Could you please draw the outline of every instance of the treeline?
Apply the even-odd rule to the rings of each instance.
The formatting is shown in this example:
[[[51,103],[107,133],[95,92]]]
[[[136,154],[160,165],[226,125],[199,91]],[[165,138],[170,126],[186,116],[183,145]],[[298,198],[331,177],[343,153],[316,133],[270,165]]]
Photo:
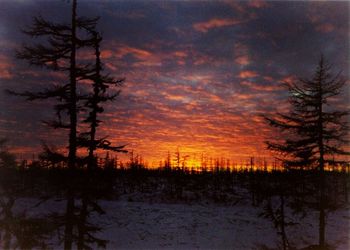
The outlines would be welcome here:
[[[95,163],[97,168],[108,168],[123,169],[134,168],[167,169],[180,170],[186,172],[211,172],[220,170],[235,171],[242,171],[246,170],[253,171],[283,171],[287,169],[287,166],[282,161],[275,159],[269,161],[264,157],[248,157],[237,161],[223,157],[215,158],[202,155],[200,159],[196,159],[196,163],[191,163],[191,159],[186,158],[178,159],[177,154],[174,154],[172,158],[170,151],[164,160],[160,160],[157,164],[148,162],[144,157],[131,151],[129,154],[129,160],[116,155],[112,155],[108,152],[104,154],[95,156]],[[43,168],[64,168],[68,166],[65,161],[57,162],[52,159],[48,158],[45,152],[36,156],[33,154],[31,160],[17,160],[11,165],[16,165],[16,164],[22,168],[30,168],[34,167]],[[327,171],[350,172],[350,163],[346,162],[335,162],[325,164],[325,170]],[[306,166],[301,169],[308,170],[313,169]]]
[[[327,171],[325,175],[325,183],[324,202],[320,204],[318,186],[319,174],[317,170],[290,170],[284,171],[274,170],[270,171],[243,169],[218,168],[211,171],[198,171],[187,169],[165,167],[152,169],[135,162],[124,168],[116,168],[108,164],[101,168],[90,170],[86,168],[78,168],[73,171],[65,167],[47,168],[29,164],[25,169],[18,165],[7,165],[1,160],[0,177],[1,202],[0,207],[0,232],[3,248],[8,249],[16,247],[21,249],[46,248],[50,247],[48,239],[64,239],[64,234],[66,222],[66,211],[62,211],[43,216],[28,216],[16,207],[17,202],[27,198],[34,198],[38,204],[44,205],[51,200],[65,200],[67,191],[73,189],[76,202],[72,216],[72,244],[81,249],[86,249],[100,247],[106,247],[108,242],[104,239],[96,236],[104,227],[96,224],[91,218],[94,214],[101,215],[105,212],[100,205],[100,200],[118,200],[124,197],[130,202],[135,201],[177,203],[214,203],[232,206],[238,204],[257,207],[260,211],[259,215],[271,221],[271,227],[275,227],[282,249],[294,249],[293,238],[288,237],[289,228],[301,221],[290,221],[287,210],[294,211],[301,219],[313,210],[318,211],[322,205],[326,213],[348,206],[349,202],[350,176],[349,172]]]

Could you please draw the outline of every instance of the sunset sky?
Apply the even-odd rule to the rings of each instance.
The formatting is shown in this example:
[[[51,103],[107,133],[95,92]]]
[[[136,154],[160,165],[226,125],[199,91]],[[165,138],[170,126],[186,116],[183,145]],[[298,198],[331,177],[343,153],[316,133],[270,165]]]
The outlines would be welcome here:
[[[103,117],[105,123],[101,125],[102,133],[118,144],[127,144],[127,149],[135,151],[151,163],[165,158],[168,150],[173,153],[177,149],[195,159],[200,157],[201,153],[215,157],[226,157],[237,161],[252,156],[270,157],[270,153],[265,149],[264,140],[278,136],[264,122],[260,115],[287,111],[287,94],[282,84],[296,78],[311,76],[322,52],[333,65],[335,72],[342,70],[343,77],[349,78],[349,2],[328,2],[196,1],[88,1],[78,1],[78,14],[85,16],[100,16],[99,29],[103,34],[102,55],[106,70],[114,76],[126,78],[121,94],[114,103],[109,104]],[[9,145],[12,151],[26,157],[41,150],[41,140],[51,145],[62,146],[67,138],[63,131],[48,129],[40,121],[53,118],[53,112],[49,103],[35,102],[29,103],[20,98],[6,95],[3,89],[24,90],[38,90],[65,79],[62,75],[34,67],[15,58],[15,50],[25,43],[31,44],[33,40],[22,34],[21,29],[31,23],[32,17],[40,14],[50,20],[69,22],[70,2],[63,0],[40,1],[26,0],[0,0],[0,138],[5,137],[10,139]],[[348,107],[349,91],[344,88],[344,94],[335,101],[337,106]]]

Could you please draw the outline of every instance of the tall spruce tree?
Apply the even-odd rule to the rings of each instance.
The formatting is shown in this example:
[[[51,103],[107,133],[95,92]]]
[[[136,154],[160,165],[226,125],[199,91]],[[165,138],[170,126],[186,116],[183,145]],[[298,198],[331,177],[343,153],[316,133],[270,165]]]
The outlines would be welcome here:
[[[340,73],[334,75],[331,71],[331,66],[321,57],[313,77],[309,79],[301,79],[288,85],[292,110],[287,114],[278,113],[275,118],[265,117],[269,125],[290,133],[283,142],[267,142],[268,149],[281,154],[286,168],[305,168],[318,170],[318,188],[319,194],[318,198],[319,202],[318,206],[319,210],[319,246],[325,249],[325,179],[324,172],[326,164],[335,164],[344,162],[341,158],[338,160],[334,160],[334,156],[339,155],[349,155],[349,153],[342,149],[342,146],[348,142],[347,135],[349,127],[345,117],[349,114],[349,110],[337,110],[337,107],[331,107],[331,99],[339,96],[346,81],[340,78]]]

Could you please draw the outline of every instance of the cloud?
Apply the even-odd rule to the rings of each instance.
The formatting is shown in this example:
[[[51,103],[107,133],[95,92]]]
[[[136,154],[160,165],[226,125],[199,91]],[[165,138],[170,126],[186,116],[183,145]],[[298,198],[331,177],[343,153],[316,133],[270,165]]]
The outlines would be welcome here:
[[[335,30],[335,26],[333,24],[329,23],[326,23],[318,25],[314,28],[318,31],[324,33],[329,33]]]
[[[177,57],[184,58],[188,56],[186,52],[184,51],[175,51],[173,54]]]
[[[128,144],[128,149],[142,155],[151,164],[165,158],[168,150],[173,154],[178,146],[181,152],[195,158],[202,154],[209,157],[229,157],[235,162],[248,156],[269,155],[264,149],[264,136],[277,136],[261,120],[257,114],[273,114],[278,109],[283,112],[289,109],[282,101],[287,101],[287,91],[280,91],[284,81],[290,82],[295,79],[294,75],[308,76],[321,50],[336,65],[346,69],[349,63],[347,57],[348,45],[348,16],[345,4],[329,3],[320,11],[319,3],[298,2],[291,4],[281,2],[243,1],[170,1],[165,4],[167,8],[160,8],[158,3],[142,1],[109,1],[103,4],[82,1],[78,12],[85,16],[101,15],[99,27],[103,33],[102,58],[107,72],[114,76],[125,76],[126,80],[116,101],[107,105],[100,119],[104,121],[99,128],[102,136],[108,136],[116,145]],[[13,53],[14,45],[24,42],[17,27],[26,26],[26,20],[39,11],[49,16],[56,14],[51,5],[43,3],[31,6],[15,4],[0,19],[1,23],[6,26],[6,32],[2,33],[2,41],[0,72],[5,80],[1,81],[1,88],[10,87],[37,89],[53,81],[64,83],[67,78],[36,67],[30,67],[22,61],[8,60]],[[1,117],[4,121],[15,120],[17,124],[0,123],[0,133],[13,138],[19,148],[19,152],[39,152],[41,138],[65,148],[67,137],[51,130],[44,133],[39,120],[54,116],[53,110],[40,103],[25,103],[21,98],[2,96],[3,90],[0,94]],[[93,60],[93,52],[79,53],[79,59]],[[63,3],[59,12],[66,13],[67,4]],[[9,8],[10,1],[5,1],[3,9]],[[38,118],[33,121],[32,113],[38,114]],[[227,28],[236,25],[234,32]],[[57,18],[70,18],[66,15]],[[11,73],[16,75],[10,80]],[[87,114],[81,113],[81,118]]]
[[[11,72],[11,68],[13,68],[13,67],[12,63],[10,63],[8,58],[2,55],[0,55],[0,79],[10,79],[14,76],[13,75]]]
[[[152,54],[152,53],[146,50],[138,48],[132,47],[125,45],[118,47],[117,51],[116,52],[116,56],[119,58],[121,58],[129,54],[133,55],[136,58],[140,60],[145,60],[151,56]]]
[[[259,74],[257,72],[248,70],[244,70],[246,71],[241,71],[238,76],[240,78],[253,78],[259,76]]]
[[[101,53],[101,58],[103,59],[107,59],[112,57],[114,52],[112,50],[106,49],[104,50],[102,50]]]
[[[259,9],[260,8],[264,8],[268,6],[268,3],[262,0],[251,0],[247,2],[248,6],[251,7]]]
[[[349,9],[350,5],[348,1],[336,4],[331,3],[326,1],[322,1],[318,2],[316,1],[310,3],[307,10],[307,17],[310,22],[314,27],[315,30],[321,33],[329,33],[335,31],[339,32],[340,34],[347,35],[349,28]],[[344,19],[348,19],[345,22]]]
[[[280,79],[279,82],[281,83],[285,83],[290,84],[296,82],[298,78],[297,77],[293,75],[288,75],[290,76],[286,76]]]
[[[236,25],[242,23],[242,21],[232,18],[213,18],[208,21],[202,22],[197,23],[193,24],[193,28],[197,31],[204,33],[208,32],[211,29],[223,27]]]
[[[243,66],[245,66],[249,64],[250,62],[250,61],[249,57],[245,55],[246,56],[240,56],[236,57],[235,62],[240,65]]]
[[[241,85],[249,87],[251,90],[260,91],[264,91],[268,92],[279,91],[285,88],[281,85],[275,86],[277,85],[266,84],[262,85],[251,81],[245,81],[247,80],[240,82]]]

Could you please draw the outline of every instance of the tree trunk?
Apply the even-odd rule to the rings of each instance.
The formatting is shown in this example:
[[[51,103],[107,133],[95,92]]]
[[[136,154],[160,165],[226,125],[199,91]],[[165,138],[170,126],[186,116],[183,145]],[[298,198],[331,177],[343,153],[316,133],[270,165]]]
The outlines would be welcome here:
[[[78,238],[77,249],[80,250],[84,249],[84,240],[86,232],[86,228],[85,224],[86,224],[87,215],[88,211],[87,212],[88,203],[86,195],[84,195],[82,199],[82,205],[80,213],[79,223],[78,232]]]
[[[70,118],[70,124],[69,143],[69,147],[68,164],[69,168],[74,168],[76,163],[76,149],[77,147],[76,143],[77,123],[77,107],[76,84],[76,16],[77,0],[73,0],[72,5],[72,16],[71,27],[72,31],[71,36],[71,44],[70,67],[70,114],[69,112]]]
[[[76,146],[77,118],[77,112],[76,79],[76,16],[77,0],[72,0],[72,14],[71,27],[72,31],[71,36],[71,44],[70,67],[70,124],[69,143],[68,166],[71,172],[76,166]],[[68,180],[67,199],[66,213],[65,230],[64,249],[68,250],[72,249],[73,239],[74,217],[74,202],[75,204],[73,188],[70,182],[72,182],[72,176],[69,176],[71,180]]]
[[[322,81],[324,66],[323,62],[323,58],[321,58],[320,67],[319,83],[319,87],[318,114],[318,141],[319,157],[320,155],[319,162],[319,190],[320,194],[319,207],[319,247],[324,250],[325,246],[325,208],[324,210],[325,202],[325,187],[324,164],[324,150],[323,129],[324,131],[323,124],[323,105],[322,98],[323,96]]]
[[[92,169],[96,167],[94,156],[94,152],[96,149],[95,141],[97,124],[97,116],[98,102],[97,100],[99,96],[100,92],[100,86],[101,82],[100,76],[101,64],[100,57],[99,38],[97,33],[96,32],[94,37],[95,41],[95,55],[96,59],[95,64],[96,72],[96,77],[94,83],[94,92],[93,105],[91,113],[91,119],[90,136],[90,140],[88,162],[88,169]]]
[[[282,191],[280,194],[280,202],[281,220],[281,233],[283,248],[283,250],[287,250],[288,246],[286,234],[285,227],[285,222],[284,205],[284,195]]]
[[[324,174],[323,170],[321,170],[320,177],[320,199],[319,206],[320,211],[319,216],[319,245],[321,249],[324,249],[325,247],[325,225],[326,227],[325,218],[325,210],[324,205],[325,207],[325,185]]]
[[[5,221],[3,241],[3,249],[11,249],[11,225],[15,223],[14,220],[13,213],[12,215],[13,199],[12,201],[10,197],[9,200],[6,205],[5,203],[3,208]],[[1,248],[1,243],[0,246]],[[1,241],[1,237],[0,239]],[[12,225],[13,226],[15,225]]]
[[[66,207],[65,226],[64,245],[64,249],[67,250],[68,250],[72,249],[73,239],[74,216],[74,204],[75,202],[73,193],[71,187],[70,186],[67,192],[67,203]]]

